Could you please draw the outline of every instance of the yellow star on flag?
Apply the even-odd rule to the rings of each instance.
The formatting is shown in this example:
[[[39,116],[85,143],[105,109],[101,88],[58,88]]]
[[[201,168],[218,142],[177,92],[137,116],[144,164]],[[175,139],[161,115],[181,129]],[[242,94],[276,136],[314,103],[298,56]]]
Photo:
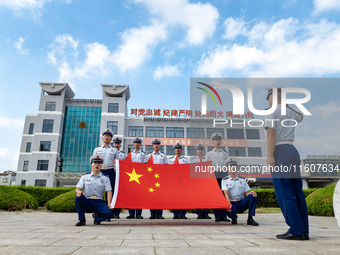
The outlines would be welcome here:
[[[149,188],[149,192],[154,192],[154,189],[153,188]]]
[[[156,183],[155,184],[156,187],[160,187],[160,185],[158,182]]]
[[[157,179],[160,177],[159,174],[155,174],[154,177]]]
[[[150,167],[149,166],[147,171],[152,172],[154,170]]]
[[[127,173],[130,177],[129,182],[134,181],[135,181],[139,184],[140,184],[139,179],[139,178],[143,176],[144,175],[140,175],[135,172],[135,169],[133,169],[132,173],[130,173],[126,172],[126,175]]]

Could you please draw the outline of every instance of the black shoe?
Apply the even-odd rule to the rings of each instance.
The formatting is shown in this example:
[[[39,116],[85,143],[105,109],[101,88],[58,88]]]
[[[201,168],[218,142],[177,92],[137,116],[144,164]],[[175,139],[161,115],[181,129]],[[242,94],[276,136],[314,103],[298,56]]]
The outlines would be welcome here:
[[[94,219],[94,223],[95,225],[97,213],[92,213],[92,218]]]
[[[247,221],[247,225],[257,226],[260,224],[256,222],[256,220],[255,222],[253,218],[249,218]]]
[[[179,219],[179,216],[174,216],[173,219]]]
[[[213,219],[208,215],[204,215],[206,216],[203,216],[204,219]]]
[[[114,218],[119,219],[121,218],[118,216],[114,216]]]
[[[219,218],[217,218],[216,217],[215,222],[219,222],[223,220]]]
[[[149,219],[156,219],[156,216],[150,216]]]
[[[136,216],[137,219],[143,219],[143,216]]]
[[[130,215],[130,216],[125,217],[128,219],[134,219],[136,217]]]
[[[164,217],[162,216],[157,216],[157,219],[164,219]]]
[[[86,225],[86,220],[84,219],[85,220],[81,220],[76,223],[75,226],[81,226]]]
[[[223,221],[230,222],[230,219],[226,218],[224,218]]]
[[[205,218],[201,215],[196,218],[198,219],[203,219]]]
[[[276,235],[276,238],[280,239],[291,240],[305,240],[305,239],[304,235],[295,235],[287,232],[287,233],[279,235]]]
[[[310,240],[309,235],[310,234],[306,233],[304,235],[305,240]]]
[[[180,216],[180,219],[187,219],[187,217],[185,216]]]
[[[237,223],[237,219],[232,219],[231,223],[232,225],[236,225]]]
[[[111,222],[111,220],[110,219],[106,219],[105,222]]]
[[[94,221],[94,225],[100,225],[101,223],[102,222]]]

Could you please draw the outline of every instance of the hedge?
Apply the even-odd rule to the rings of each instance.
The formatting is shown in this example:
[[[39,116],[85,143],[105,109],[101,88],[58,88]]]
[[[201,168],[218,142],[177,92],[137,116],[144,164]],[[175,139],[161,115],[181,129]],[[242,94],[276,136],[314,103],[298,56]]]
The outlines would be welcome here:
[[[323,216],[334,216],[333,207],[333,197],[335,186],[335,184],[322,188],[317,190],[308,196],[306,200],[308,209],[308,214],[312,215]]]
[[[17,186],[17,188],[33,196],[41,207],[45,206],[46,202],[62,194],[76,189],[74,187],[66,188],[51,188],[45,187],[27,186]]]
[[[67,192],[56,197],[48,201],[45,206],[47,206],[45,207],[53,212],[76,212],[75,203],[74,201],[75,199],[76,194],[74,190]]]
[[[14,187],[4,186],[0,186],[0,209],[3,210],[12,211],[26,209],[38,209],[38,203],[36,199],[34,197],[27,193]]]

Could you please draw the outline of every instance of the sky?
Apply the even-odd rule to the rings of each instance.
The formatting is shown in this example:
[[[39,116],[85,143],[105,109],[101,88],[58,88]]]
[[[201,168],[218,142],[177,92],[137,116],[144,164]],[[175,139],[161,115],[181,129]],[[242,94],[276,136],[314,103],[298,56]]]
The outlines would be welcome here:
[[[75,92],[75,98],[102,99],[101,84],[126,84],[130,86],[131,97],[128,103],[128,108],[154,108],[169,109],[190,108],[190,77],[215,78],[267,78],[340,78],[340,0],[314,0],[308,1],[286,0],[281,1],[263,0],[224,0],[202,1],[176,0],[103,0],[99,1],[81,0],[0,0],[0,172],[6,170],[16,170],[24,124],[25,114],[37,114],[41,90],[38,82],[67,82]],[[339,86],[325,86],[322,82],[305,86],[312,92],[312,99],[308,106],[313,113],[296,132],[296,145],[303,158],[310,154],[331,154],[340,153],[340,117]]]

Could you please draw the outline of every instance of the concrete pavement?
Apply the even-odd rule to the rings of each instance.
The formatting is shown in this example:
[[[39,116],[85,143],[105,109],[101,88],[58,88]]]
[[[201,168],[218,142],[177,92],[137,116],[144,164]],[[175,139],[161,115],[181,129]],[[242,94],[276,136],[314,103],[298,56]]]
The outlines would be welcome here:
[[[255,218],[261,225],[256,227],[246,225],[247,214],[239,215],[238,225],[234,225],[224,222],[216,223],[212,220],[197,220],[195,214],[188,214],[188,220],[173,220],[172,215],[168,211],[164,211],[165,220],[149,220],[149,210],[143,210],[144,219],[140,220],[135,219],[131,220],[126,219],[127,212],[121,213],[121,219],[103,223],[98,226],[93,225],[91,214],[86,215],[88,225],[80,227],[73,226],[77,221],[77,213],[24,212],[0,212],[0,254],[133,254],[155,254],[160,255],[167,254],[174,255],[179,254],[194,255],[207,254],[300,254],[340,254],[340,231],[334,217],[322,217],[310,216],[310,241],[288,241],[275,239],[275,235],[288,231],[281,214],[258,214]]]

